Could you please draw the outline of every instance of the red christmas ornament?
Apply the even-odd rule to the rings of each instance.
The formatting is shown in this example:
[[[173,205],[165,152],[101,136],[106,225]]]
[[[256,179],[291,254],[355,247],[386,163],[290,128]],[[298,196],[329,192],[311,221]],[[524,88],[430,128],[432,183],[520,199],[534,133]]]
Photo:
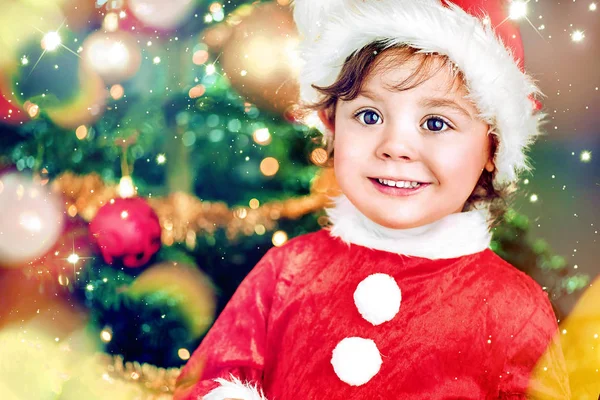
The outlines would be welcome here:
[[[137,197],[136,198],[116,199],[100,208],[98,212],[90,224],[90,233],[98,247],[106,263],[110,264],[119,259],[126,267],[133,268],[142,266],[149,262],[151,257],[158,251],[161,245],[161,229],[157,215],[144,199]]]

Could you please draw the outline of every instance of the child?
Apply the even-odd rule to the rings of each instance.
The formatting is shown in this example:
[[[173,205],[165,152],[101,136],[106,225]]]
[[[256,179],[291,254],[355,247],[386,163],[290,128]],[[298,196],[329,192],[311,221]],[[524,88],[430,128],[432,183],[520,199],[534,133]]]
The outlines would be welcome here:
[[[328,211],[333,227],[295,238],[282,247],[271,249],[247,276],[182,372],[174,400],[191,399],[517,399],[568,399],[570,395],[564,361],[556,336],[557,324],[547,295],[537,283],[489,250],[491,223],[502,215],[502,203],[515,185],[517,172],[527,168],[524,151],[538,133],[537,107],[533,97],[539,91],[523,71],[519,31],[506,18],[508,4],[497,0],[467,0],[459,6],[426,0],[296,0],[294,15],[302,37],[301,97],[308,109],[317,112],[326,135],[333,140],[333,163],[342,194]]]

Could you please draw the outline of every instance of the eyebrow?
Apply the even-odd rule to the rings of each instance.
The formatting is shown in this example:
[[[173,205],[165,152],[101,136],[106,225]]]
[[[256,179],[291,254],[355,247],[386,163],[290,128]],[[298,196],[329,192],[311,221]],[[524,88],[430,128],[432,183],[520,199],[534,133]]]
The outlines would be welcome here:
[[[421,107],[428,108],[428,107],[433,108],[448,108],[453,109],[464,115],[472,120],[473,116],[470,113],[457,103],[453,100],[441,98],[425,98],[420,100],[419,104]]]
[[[468,118],[473,119],[472,113],[470,113],[456,102],[450,99],[442,98],[431,97],[429,98],[424,98],[419,101],[419,106],[425,108],[449,108],[454,110],[462,114]],[[361,89],[358,94],[357,97],[361,96],[366,97],[372,100],[376,101],[380,99],[377,93],[370,91],[366,89]]]
[[[358,94],[357,97],[362,96],[362,97],[366,97],[372,100],[379,100],[379,96],[374,92],[370,91],[366,89],[361,89]]]

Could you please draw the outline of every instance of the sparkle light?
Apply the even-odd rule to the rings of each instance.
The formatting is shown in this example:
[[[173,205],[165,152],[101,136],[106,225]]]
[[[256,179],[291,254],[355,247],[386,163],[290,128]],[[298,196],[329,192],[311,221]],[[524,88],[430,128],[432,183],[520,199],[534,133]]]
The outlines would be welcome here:
[[[571,35],[571,37],[574,42],[578,42],[582,41],[585,36],[583,32],[578,30],[576,31],[574,31]]]
[[[58,33],[54,31],[46,33],[42,39],[41,46],[42,48],[47,51],[52,51],[56,50],[61,43],[61,39]]]
[[[210,64],[206,66],[206,74],[209,75],[213,75],[211,74],[215,73],[216,69],[214,64]]]
[[[591,151],[582,151],[580,155],[580,160],[585,163],[590,162],[591,158]]]
[[[122,219],[126,219],[128,216],[128,212],[126,211],[122,211],[121,213],[121,217]]]
[[[79,255],[75,254],[77,253],[72,253],[67,257],[67,261],[70,263],[75,265],[80,259]]]
[[[589,10],[591,11],[595,11],[597,9],[597,5],[595,3],[591,3],[589,6]]]
[[[510,7],[509,19],[517,20],[525,17],[527,13],[527,7],[525,2],[519,1],[512,1]]]
[[[24,65],[28,65],[29,61],[27,57],[25,56],[24,55],[21,59],[21,64]]]
[[[166,158],[165,154],[158,154],[156,158],[156,160],[157,164],[161,165],[165,163],[166,162]]]
[[[533,203],[537,202],[538,201],[538,197],[537,194],[532,194],[530,197],[530,202]]]
[[[154,56],[153,63],[155,64],[159,64],[161,61],[160,57],[156,56],[155,58]]]

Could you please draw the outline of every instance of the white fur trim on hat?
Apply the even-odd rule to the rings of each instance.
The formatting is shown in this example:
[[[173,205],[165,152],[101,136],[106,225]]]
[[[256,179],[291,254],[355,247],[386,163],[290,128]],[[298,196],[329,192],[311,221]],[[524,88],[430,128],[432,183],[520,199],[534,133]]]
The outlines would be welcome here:
[[[378,373],[382,364],[382,359],[379,351],[374,341],[370,339],[366,339],[358,337],[348,337],[340,341],[333,350],[331,363],[337,376],[344,382],[352,386],[359,386],[365,384],[374,376]]]
[[[394,278],[389,275],[382,273],[376,273],[369,276],[359,283],[354,293],[354,300],[358,310],[362,317],[373,325],[379,325],[393,319],[399,311],[401,302],[401,291]]]
[[[489,247],[492,236],[488,228],[487,221],[489,214],[487,210],[481,209],[465,212],[449,214],[441,219],[427,225],[408,229],[393,229],[382,226],[369,219],[356,208],[344,194],[335,198],[335,207],[325,209],[331,222],[330,236],[338,237],[344,242],[403,255],[435,259],[447,259],[477,253]]]
[[[299,78],[301,102],[312,104],[321,99],[320,95],[311,85],[328,86],[334,83],[340,72],[346,58],[366,45],[378,40],[386,40],[390,46],[404,44],[419,49],[423,52],[445,55],[463,72],[470,93],[468,97],[479,109],[481,119],[494,127],[499,139],[494,161],[497,171],[493,182],[496,187],[516,180],[518,172],[531,169],[525,156],[526,150],[540,133],[539,126],[543,114],[535,114],[530,96],[541,94],[529,76],[520,70],[511,52],[496,35],[492,27],[481,19],[468,13],[458,6],[448,2],[448,6],[444,6],[439,0],[294,0],[294,17],[302,39],[298,49],[303,63]]]
[[[221,384],[221,385],[202,397],[202,400],[219,400],[230,399],[253,400],[267,400],[263,393],[257,389],[256,385],[253,385],[247,382],[243,383],[237,378],[230,373],[231,381],[221,378],[214,379],[215,381]]]

